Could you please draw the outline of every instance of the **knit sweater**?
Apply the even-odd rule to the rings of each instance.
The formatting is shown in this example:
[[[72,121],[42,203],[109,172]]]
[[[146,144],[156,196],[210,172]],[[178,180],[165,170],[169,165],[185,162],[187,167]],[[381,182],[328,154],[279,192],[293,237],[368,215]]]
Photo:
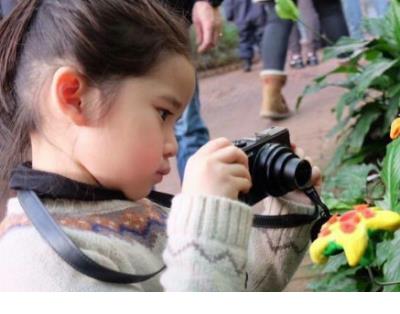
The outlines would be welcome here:
[[[69,237],[93,260],[111,269],[134,274],[146,274],[159,270],[165,262],[167,269],[152,279],[138,284],[124,285],[101,282],[78,273],[58,257],[30,224],[16,198],[9,200],[6,219],[0,224],[0,290],[5,291],[245,291],[275,291],[283,289],[301,261],[309,240],[309,226],[286,229],[251,229],[252,215],[251,208],[240,202],[217,197],[192,196],[181,194],[174,198],[171,210],[159,206],[146,199],[134,202],[116,200],[95,202],[63,200],[43,200],[44,204]],[[267,198],[263,214],[310,213],[313,209],[306,206],[289,203],[283,199]]]

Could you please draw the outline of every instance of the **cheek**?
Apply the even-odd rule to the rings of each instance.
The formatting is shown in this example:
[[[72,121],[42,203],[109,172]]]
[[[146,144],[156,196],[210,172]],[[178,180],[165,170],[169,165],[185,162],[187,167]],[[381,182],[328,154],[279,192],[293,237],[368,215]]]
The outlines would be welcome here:
[[[147,177],[151,176],[157,171],[162,159],[163,144],[163,139],[156,127],[150,127],[142,126],[119,132],[114,132],[110,130],[103,132],[87,132],[85,136],[82,136],[77,146],[77,151],[79,158],[85,166],[97,180],[105,186],[109,187],[120,188],[120,186],[130,184],[135,185],[147,180]]]

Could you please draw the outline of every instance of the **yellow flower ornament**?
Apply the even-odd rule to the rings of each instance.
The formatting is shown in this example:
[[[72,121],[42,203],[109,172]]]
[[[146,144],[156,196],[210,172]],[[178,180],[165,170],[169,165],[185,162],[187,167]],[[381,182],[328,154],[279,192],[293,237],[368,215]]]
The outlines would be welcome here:
[[[390,138],[393,140],[397,139],[400,135],[400,118],[397,118],[392,122],[391,127],[390,134]]]
[[[310,255],[313,262],[317,264],[322,264],[326,262],[329,256],[333,255],[343,250],[349,265],[356,266],[360,261],[363,256],[368,245],[368,231],[384,230],[389,231],[394,231],[400,228],[400,215],[395,212],[381,209],[377,207],[369,207],[365,204],[355,206],[353,210],[347,212],[340,216],[337,214],[333,216],[323,225],[317,239],[310,245]]]

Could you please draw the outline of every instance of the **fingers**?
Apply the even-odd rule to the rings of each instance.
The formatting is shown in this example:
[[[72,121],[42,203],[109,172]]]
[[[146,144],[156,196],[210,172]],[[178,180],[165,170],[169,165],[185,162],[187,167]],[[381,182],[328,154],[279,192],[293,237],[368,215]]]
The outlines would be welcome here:
[[[201,23],[197,22],[194,22],[195,31],[196,35],[196,45],[200,45],[203,41],[203,32]]]
[[[243,193],[248,193],[252,185],[250,180],[249,180],[245,178],[240,177],[236,177],[231,180],[233,180],[233,184],[235,184],[237,188],[237,190]]]
[[[318,166],[313,165],[314,163],[313,159],[309,156],[306,156],[304,151],[303,149],[292,144],[292,148],[295,154],[301,159],[303,159],[309,162],[312,167],[312,171],[311,180],[312,185],[316,186],[321,185],[322,181],[322,178],[321,171]]]
[[[201,26],[200,26],[202,29],[202,41],[199,43],[200,45],[198,49],[198,52],[202,53],[203,52],[213,47],[214,47],[214,40],[213,36],[214,32],[214,28],[213,24],[209,22],[210,23],[205,23]]]
[[[314,166],[312,168],[311,183],[314,185],[320,185],[322,180],[321,172],[319,168],[320,167]]]
[[[209,154],[214,152],[220,149],[228,146],[232,146],[232,142],[225,138],[216,138],[218,139],[211,140],[200,148],[198,151],[198,154]]]
[[[295,147],[294,152],[298,157],[299,155],[299,158],[303,159],[305,157],[305,153],[303,149],[298,147]]]
[[[225,163],[230,163],[228,164],[234,163],[238,163],[244,165],[247,169],[248,167],[248,158],[246,154],[243,151],[231,144],[230,146],[227,146],[221,149],[215,154],[215,158],[216,158]]]
[[[227,165],[226,167],[226,171],[229,171],[230,175],[236,177],[240,177],[248,180],[251,181],[251,177],[247,167],[244,166],[239,164],[234,164],[230,165]]]

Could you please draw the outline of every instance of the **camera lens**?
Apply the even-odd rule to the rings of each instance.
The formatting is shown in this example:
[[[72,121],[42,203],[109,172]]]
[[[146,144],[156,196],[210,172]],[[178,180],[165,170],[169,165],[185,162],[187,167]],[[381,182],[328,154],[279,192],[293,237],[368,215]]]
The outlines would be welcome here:
[[[305,160],[300,159],[289,147],[276,143],[268,143],[260,150],[253,167],[252,172],[256,177],[255,179],[257,184],[264,186],[268,194],[274,196],[280,196],[296,189],[301,189],[307,186],[310,180],[312,171],[311,165]]]

